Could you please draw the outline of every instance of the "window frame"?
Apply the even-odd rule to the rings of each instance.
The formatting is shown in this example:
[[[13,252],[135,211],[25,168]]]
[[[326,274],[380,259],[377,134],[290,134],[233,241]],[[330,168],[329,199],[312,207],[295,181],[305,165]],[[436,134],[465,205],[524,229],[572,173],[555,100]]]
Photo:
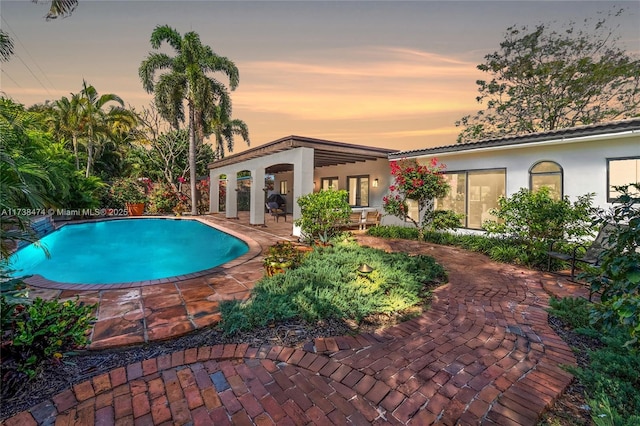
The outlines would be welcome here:
[[[333,182],[331,181],[336,181],[337,183],[337,187],[335,188],[331,188],[331,185],[329,185],[329,188],[336,190],[340,189],[339,188],[339,177],[337,176],[333,177],[322,177],[320,183],[320,190],[324,190],[324,182],[326,181]]]
[[[606,185],[605,189],[606,195],[606,199],[607,203],[613,203],[617,202],[618,198],[611,197],[612,188],[610,181],[610,165],[612,161],[636,160],[640,162],[640,156],[627,156],[625,157],[611,157],[606,158]]]
[[[495,171],[493,172],[503,172],[504,180],[504,187],[505,195],[506,197],[507,181],[507,167],[499,167],[497,168],[485,168],[479,169],[457,170],[448,170],[442,174],[444,175],[451,174],[455,174],[464,175],[464,180],[465,196],[463,225],[461,228],[473,230],[482,230],[482,228],[473,228],[468,226],[469,220],[469,209],[471,198],[469,191],[469,174]]]
[[[346,177],[347,185],[347,191],[348,195],[347,199],[350,200],[351,191],[350,184],[351,179],[357,179],[356,188],[356,193],[355,197],[356,201],[360,200],[360,204],[356,204],[352,205],[350,204],[351,207],[369,207],[370,205],[369,201],[371,190],[370,192],[370,188],[371,182],[370,175],[366,174],[361,175],[351,175]],[[360,188],[361,188],[361,179],[366,177],[367,181],[368,192],[367,195],[367,204],[365,205],[361,203],[362,199]]]
[[[541,160],[534,163],[529,169],[529,190],[533,192],[533,180],[534,176],[551,176],[560,175],[560,200],[564,199],[564,170],[562,166],[555,161],[549,160]],[[543,163],[550,163],[555,165],[561,170],[552,172],[533,172],[533,168]]]

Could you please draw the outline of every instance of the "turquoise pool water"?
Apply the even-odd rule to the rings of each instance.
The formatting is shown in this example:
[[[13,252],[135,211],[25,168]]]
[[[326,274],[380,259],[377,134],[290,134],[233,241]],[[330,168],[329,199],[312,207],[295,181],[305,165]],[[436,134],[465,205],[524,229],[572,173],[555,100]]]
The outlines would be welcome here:
[[[38,274],[52,281],[83,284],[103,284],[124,283],[173,277],[201,271],[219,266],[248,252],[246,243],[228,234],[194,220],[148,219],[125,219],[66,225],[41,239],[39,243],[49,251],[49,259],[42,249],[33,244],[23,248],[9,258],[9,267],[15,271],[14,276]]]

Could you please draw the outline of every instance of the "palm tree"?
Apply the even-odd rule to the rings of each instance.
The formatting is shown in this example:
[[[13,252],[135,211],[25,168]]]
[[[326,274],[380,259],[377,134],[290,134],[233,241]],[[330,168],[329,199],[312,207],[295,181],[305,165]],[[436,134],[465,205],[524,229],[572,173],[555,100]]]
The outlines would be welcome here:
[[[224,158],[225,150],[225,141],[228,152],[232,152],[234,147],[234,136],[241,136],[248,146],[250,143],[248,127],[243,120],[230,118],[229,110],[221,105],[215,107],[209,125],[212,132],[215,138],[215,152],[216,158]]]
[[[80,165],[78,151],[78,138],[80,135],[80,123],[81,119],[80,102],[80,94],[71,94],[71,98],[63,97],[55,102],[50,110],[50,114],[47,121],[54,135],[67,139],[71,139],[75,161],[76,170],[80,170]]]
[[[153,49],[159,49],[164,40],[176,51],[176,56],[170,57],[163,53],[152,52],[140,65],[139,74],[145,90],[149,93],[154,93],[155,103],[161,116],[171,123],[175,130],[179,129],[179,124],[185,122],[184,103],[186,101],[188,113],[190,182],[192,205],[192,214],[197,216],[196,165],[196,145],[209,131],[209,124],[207,118],[213,116],[213,108],[219,104],[232,105],[225,85],[207,74],[221,72],[228,77],[231,90],[235,90],[239,81],[238,69],[232,61],[225,57],[215,54],[209,46],[202,45],[199,35],[194,32],[185,33],[183,37],[174,29],[167,25],[155,27],[152,33],[150,42]],[[159,76],[158,81],[154,81],[155,72],[162,70],[168,71]]]
[[[97,91],[94,86],[88,85],[83,79],[83,88],[80,94],[79,104],[80,114],[80,128],[86,137],[87,160],[85,177],[90,177],[92,167],[95,160],[95,149],[100,137],[108,133],[113,130],[113,126],[117,124],[119,126],[126,122],[125,117],[129,120],[132,113],[124,109],[124,103],[122,99],[114,94],[104,94],[99,96]],[[109,102],[115,102],[121,106],[111,106],[110,111],[104,111],[103,108]],[[130,123],[133,125],[134,121]]]

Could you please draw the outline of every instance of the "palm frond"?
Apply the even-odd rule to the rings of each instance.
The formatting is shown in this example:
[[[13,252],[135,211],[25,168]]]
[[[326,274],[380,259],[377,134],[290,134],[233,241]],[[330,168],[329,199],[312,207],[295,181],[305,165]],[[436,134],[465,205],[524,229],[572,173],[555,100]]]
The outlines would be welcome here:
[[[9,35],[4,30],[0,29],[0,61],[5,62],[9,60],[10,56],[14,54],[14,46],[13,41]]]
[[[64,18],[70,16],[78,5],[78,0],[51,0],[50,9],[48,13],[44,18],[48,21],[60,17]],[[31,0],[35,3],[39,3],[39,0]]]
[[[143,87],[147,93],[152,93],[154,89],[154,76],[156,71],[173,68],[174,60],[167,55],[162,53],[150,53],[149,55],[141,64],[138,71]]]
[[[179,33],[173,28],[168,25],[159,25],[153,30],[150,41],[152,48],[157,49],[159,48],[163,41],[165,41],[175,49],[179,54],[182,50],[182,39]]]

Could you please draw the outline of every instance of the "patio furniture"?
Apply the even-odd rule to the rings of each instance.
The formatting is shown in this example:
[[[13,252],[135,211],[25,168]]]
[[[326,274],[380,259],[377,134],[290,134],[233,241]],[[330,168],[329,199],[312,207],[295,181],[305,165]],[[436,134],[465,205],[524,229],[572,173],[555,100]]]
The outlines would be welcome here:
[[[286,210],[282,209],[276,202],[269,202],[264,205],[266,206],[267,210],[277,223],[279,221],[279,217],[284,217],[284,218],[286,222],[286,217],[287,215]]]
[[[571,280],[575,280],[575,274],[577,262],[588,264],[594,266],[598,266],[600,262],[603,251],[610,247],[609,241],[609,236],[617,227],[612,224],[604,224],[600,229],[598,234],[593,242],[589,246],[578,244],[574,246],[570,253],[566,253],[558,251],[554,251],[554,246],[558,241],[551,242],[548,252],[548,270],[551,271],[551,259],[554,258],[571,263]],[[585,250],[584,255],[580,255],[581,249]]]
[[[374,211],[368,211],[366,214],[365,220],[363,224],[363,229],[367,229],[367,225],[372,226],[378,226],[380,223],[382,215],[376,210]]]
[[[349,229],[357,227],[359,231],[361,229],[362,229],[363,224],[362,217],[362,213],[360,212],[352,212],[349,217],[349,219],[345,227]]]

